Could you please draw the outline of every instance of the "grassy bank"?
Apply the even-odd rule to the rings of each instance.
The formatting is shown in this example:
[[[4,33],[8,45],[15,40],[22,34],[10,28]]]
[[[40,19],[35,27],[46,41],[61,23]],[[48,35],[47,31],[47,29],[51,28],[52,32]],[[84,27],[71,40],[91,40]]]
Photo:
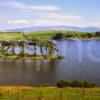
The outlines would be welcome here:
[[[64,56],[56,56],[58,55],[54,56],[43,56],[39,55],[33,56],[35,55],[31,56],[33,55],[29,56],[25,56],[13,55],[7,55],[9,56],[4,55],[0,55],[0,58],[7,59],[31,59],[35,60],[46,59],[64,59]]]
[[[60,89],[55,87],[6,87],[8,86],[4,87],[2,87],[4,86],[0,87],[0,100],[100,100],[100,88],[83,88],[85,89],[79,88],[64,88]]]

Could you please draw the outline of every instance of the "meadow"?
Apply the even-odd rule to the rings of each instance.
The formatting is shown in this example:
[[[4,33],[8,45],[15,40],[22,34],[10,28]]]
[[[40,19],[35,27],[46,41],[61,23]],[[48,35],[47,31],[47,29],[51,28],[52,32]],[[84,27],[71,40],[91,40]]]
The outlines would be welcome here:
[[[69,88],[71,87],[67,88],[60,88],[62,89],[55,87],[18,87],[12,86],[14,87],[5,86],[4,87],[0,87],[0,100],[100,100],[100,88]]]
[[[21,33],[23,32],[16,32],[18,33],[14,32],[0,32],[0,38],[1,40],[5,39],[9,39],[7,40],[12,39],[18,39],[16,40],[21,39],[25,38],[24,37],[23,33],[24,34],[27,35],[29,37],[33,37],[31,36],[37,37],[41,39],[52,39],[52,37],[53,37],[57,34],[61,33],[68,34],[73,34],[71,35],[75,34],[82,35],[80,34],[85,34],[86,32],[73,31],[69,31],[55,30],[47,30],[45,31],[31,32]]]
[[[4,33],[0,32],[0,40],[3,40],[8,39],[6,40],[15,39],[22,39],[23,38],[23,34],[17,33],[12,33],[2,32]]]

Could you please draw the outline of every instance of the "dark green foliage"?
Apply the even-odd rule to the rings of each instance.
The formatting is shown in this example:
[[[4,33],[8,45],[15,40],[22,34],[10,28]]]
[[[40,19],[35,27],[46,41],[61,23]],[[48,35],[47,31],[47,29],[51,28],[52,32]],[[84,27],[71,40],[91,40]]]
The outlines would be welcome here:
[[[63,80],[59,80],[61,81],[57,82],[57,87],[61,88],[66,87],[70,87],[71,85],[71,81]]]
[[[63,59],[66,58],[62,55],[58,55],[58,59]]]
[[[86,37],[88,38],[92,38],[93,36],[94,35],[90,33],[86,33]]]
[[[83,88],[84,87],[90,88],[88,87],[92,88],[90,87],[95,87],[95,84],[91,82],[87,81],[83,81],[82,84]]]
[[[71,39],[76,38],[91,38],[96,36],[92,33],[87,33],[85,32],[81,33],[83,32],[78,33],[80,32],[69,31],[65,31],[60,33],[58,32],[59,33],[55,32],[57,33],[52,37],[52,39],[59,40]],[[100,35],[98,31],[96,35],[97,36],[98,35],[99,36]]]
[[[82,87],[82,85],[80,81],[74,80],[75,81],[71,81],[70,84],[71,87]]]
[[[27,56],[31,55],[25,52],[25,48],[27,48],[29,51],[30,49],[29,46],[32,46],[34,48],[30,50],[34,50],[33,51],[33,54],[30,54],[33,56],[37,56],[38,55],[36,51],[37,51],[37,47],[41,49],[40,50],[41,56],[45,56],[46,59],[48,55],[49,56],[56,56],[55,52],[59,51],[58,50],[56,45],[53,41],[47,40],[43,40],[35,39],[31,38],[33,39],[29,41],[29,40],[24,41],[26,40],[20,41],[22,40],[18,41],[0,41],[0,46],[1,44],[0,49],[0,55],[8,56],[9,55],[9,56],[12,55],[16,55],[17,56],[16,52],[15,51],[15,47],[21,48],[20,49],[20,53],[17,55],[20,57],[25,57],[23,56],[27,57]],[[11,50],[9,54],[9,49],[9,47]],[[45,55],[44,53],[45,51]]]
[[[76,88],[77,87],[82,88],[83,87],[87,88],[91,88],[95,87],[95,84],[91,82],[87,81],[79,81],[75,80],[71,81],[63,80],[59,80],[61,81],[57,82],[57,87],[61,88],[66,87],[71,87]]]
[[[67,38],[71,39],[69,38],[75,38],[76,36],[76,34],[67,34],[66,37]]]
[[[97,37],[100,37],[100,32],[95,32],[95,36]]]
[[[53,39],[58,40],[65,40],[66,38],[66,34],[62,33],[57,33],[53,38]]]

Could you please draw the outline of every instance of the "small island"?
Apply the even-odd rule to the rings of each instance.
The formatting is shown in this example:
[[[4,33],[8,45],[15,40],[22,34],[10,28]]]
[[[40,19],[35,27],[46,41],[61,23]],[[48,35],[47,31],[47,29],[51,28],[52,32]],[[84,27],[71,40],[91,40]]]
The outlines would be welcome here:
[[[100,38],[100,32],[81,32],[77,31],[57,30],[48,30],[44,31],[30,32],[22,33],[24,32],[0,32],[0,58],[13,59],[64,59],[64,56],[62,55],[57,55],[58,50],[59,51],[55,42],[53,41],[56,40],[99,40]]]
[[[53,41],[47,40],[33,39],[29,39],[31,40],[6,40],[8,41],[4,40],[0,41],[0,58],[15,59],[61,59],[65,57],[55,54],[59,51],[58,50],[55,43]]]

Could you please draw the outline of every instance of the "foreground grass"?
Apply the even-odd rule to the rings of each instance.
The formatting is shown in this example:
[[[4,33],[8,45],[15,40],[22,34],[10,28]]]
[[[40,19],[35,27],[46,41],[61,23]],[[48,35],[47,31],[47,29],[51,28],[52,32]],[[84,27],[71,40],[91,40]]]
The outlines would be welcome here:
[[[0,87],[0,100],[100,100],[100,88],[84,88],[86,89],[78,88],[65,88],[61,89],[54,87],[10,87],[6,86],[4,87]]]
[[[64,57],[62,56],[54,56],[56,55],[47,56],[35,55],[37,56],[33,55],[26,56],[14,55],[0,55],[0,58],[7,59],[31,59],[36,60],[40,59],[38,60],[43,59],[64,59]]]

